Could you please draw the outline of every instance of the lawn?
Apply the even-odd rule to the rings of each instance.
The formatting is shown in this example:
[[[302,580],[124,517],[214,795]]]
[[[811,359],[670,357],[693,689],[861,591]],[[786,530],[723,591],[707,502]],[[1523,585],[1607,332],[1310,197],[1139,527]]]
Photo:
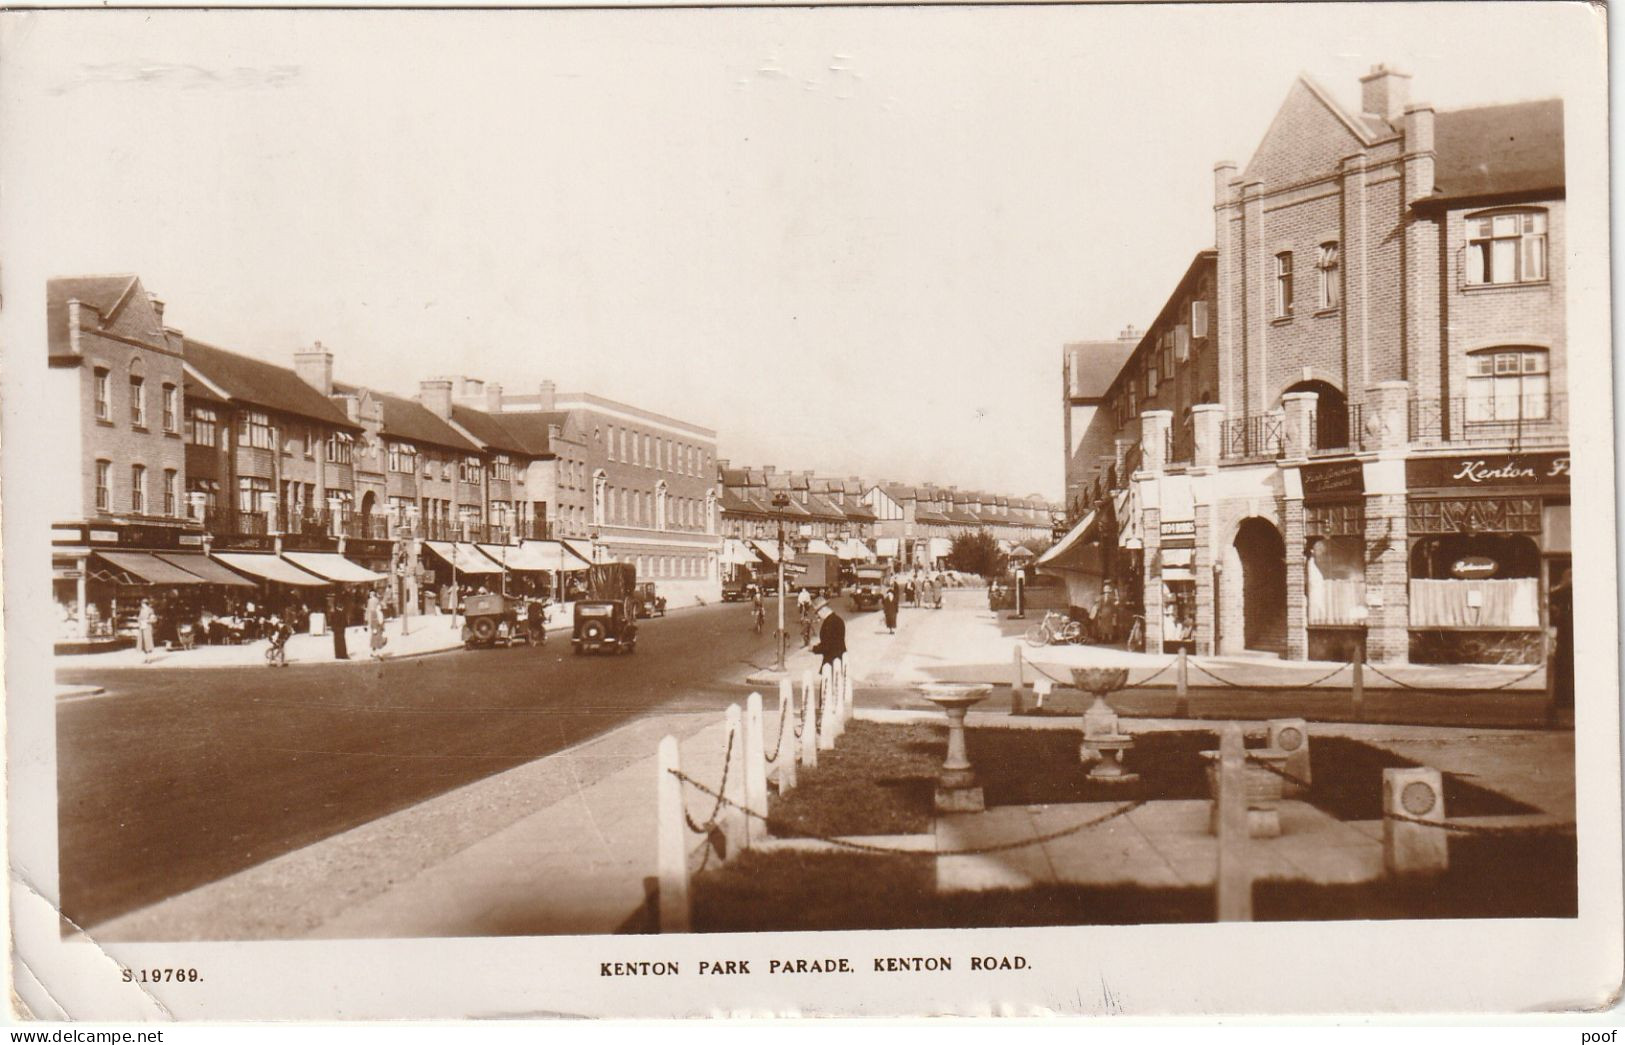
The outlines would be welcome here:
[[[926,724],[896,725],[854,721],[833,751],[821,751],[818,768],[803,770],[796,790],[770,799],[771,831],[779,837],[920,833],[930,830],[935,776],[946,753],[946,727]],[[1201,730],[1141,734],[1125,765],[1142,777],[1135,791],[1090,782],[1078,759],[1079,732],[1067,730],[974,729],[967,731],[967,747],[989,806],[1061,804],[1141,798],[1152,800],[1205,799],[1208,793],[1200,751],[1217,748],[1217,734]],[[1418,764],[1384,749],[1342,737],[1318,737],[1311,740],[1313,782],[1305,800],[1340,820],[1369,820],[1381,818],[1381,770]],[[1531,806],[1445,773],[1445,807],[1452,817],[1535,813]]]

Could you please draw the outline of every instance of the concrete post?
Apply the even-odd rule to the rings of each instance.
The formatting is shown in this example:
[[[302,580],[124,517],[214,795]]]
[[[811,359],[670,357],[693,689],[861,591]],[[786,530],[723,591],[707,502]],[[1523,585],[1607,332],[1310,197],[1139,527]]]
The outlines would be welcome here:
[[[657,843],[658,929],[664,933],[688,932],[690,928],[689,884],[687,866],[687,835],[684,812],[683,784],[673,773],[680,771],[679,746],[676,737],[668,735],[659,743],[657,755]]]
[[[1218,921],[1252,921],[1251,877],[1248,862],[1249,821],[1246,790],[1244,746],[1241,729],[1237,723],[1228,721],[1221,731],[1218,774],[1216,831],[1218,844],[1215,885],[1216,915]]]
[[[774,761],[774,775],[778,792],[781,796],[794,789],[797,783],[797,766],[798,762],[797,739],[795,735],[796,713],[792,684],[787,676],[779,679],[779,733],[777,747],[777,756]]]
[[[1222,457],[1222,435],[1225,410],[1222,404],[1195,404],[1191,408],[1193,436],[1193,465],[1197,467],[1215,467]]]
[[[1448,869],[1448,837],[1443,828],[1400,820],[1396,816],[1443,825],[1445,820],[1441,772],[1426,766],[1383,770],[1383,850],[1385,871],[1392,875],[1440,873]]]
[[[855,693],[853,681],[849,670],[844,670],[843,675],[844,693],[843,704],[845,720],[849,723],[855,717]]]
[[[1303,391],[1286,393],[1281,396],[1284,415],[1283,442],[1283,459],[1287,461],[1301,461],[1306,459],[1314,445],[1314,422],[1319,393]]]
[[[801,740],[801,763],[808,767],[816,767],[818,759],[818,734],[817,699],[814,691],[811,671],[803,674],[802,689],[803,726]]]
[[[1283,797],[1294,798],[1303,795],[1312,781],[1308,730],[1305,719],[1275,719],[1268,722],[1268,747],[1286,752],[1287,758],[1281,769],[1294,779],[1282,781]]]
[[[746,823],[745,842],[747,848],[767,837],[766,817],[768,809],[766,753],[764,745],[762,698],[759,693],[753,692],[747,698],[745,721],[745,805],[749,812]]]
[[[746,803],[746,746],[743,714],[738,704],[730,704],[726,712],[727,733],[734,739],[727,748],[728,758],[725,768],[725,782],[721,792],[725,799],[717,814],[725,841],[724,859],[730,859],[747,846],[747,819],[742,810]]]
[[[1024,676],[1023,655],[1020,645],[1015,645],[1012,652],[1013,670],[1011,715],[1021,714],[1025,710],[1024,691]]]
[[[1175,718],[1188,718],[1190,714],[1188,679],[1188,661],[1186,648],[1182,645],[1177,654],[1176,693],[1176,701]]]
[[[1141,428],[1141,454],[1140,471],[1160,475],[1165,471],[1166,459],[1173,415],[1171,410],[1154,409],[1142,412],[1140,416]]]
[[[1366,389],[1364,411],[1364,449],[1371,451],[1404,451],[1409,443],[1409,407],[1410,387],[1408,382],[1401,380],[1391,380],[1378,383]]]
[[[829,676],[821,671],[815,682],[818,730],[817,745],[820,750],[832,750],[835,746],[835,724],[836,714],[833,706],[834,692],[832,681],[826,682]]]
[[[1283,476],[1290,480],[1287,484],[1289,496],[1284,500],[1282,516],[1286,591],[1286,659],[1300,661],[1308,660],[1308,616],[1305,511],[1302,496],[1292,496],[1293,492],[1301,495],[1301,482],[1296,468],[1283,468]]]

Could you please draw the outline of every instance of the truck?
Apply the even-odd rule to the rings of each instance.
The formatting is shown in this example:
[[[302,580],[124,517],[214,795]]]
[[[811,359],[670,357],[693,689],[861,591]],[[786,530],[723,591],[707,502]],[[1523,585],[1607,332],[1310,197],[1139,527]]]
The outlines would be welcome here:
[[[854,578],[850,592],[853,608],[860,611],[872,610],[878,607],[885,588],[891,582],[890,568],[883,564],[858,564],[854,570]]]
[[[804,568],[793,575],[787,571],[786,584],[791,591],[804,589],[816,594],[835,594],[840,588],[840,561],[838,556],[823,553],[801,552],[786,560],[787,564],[792,562]]]

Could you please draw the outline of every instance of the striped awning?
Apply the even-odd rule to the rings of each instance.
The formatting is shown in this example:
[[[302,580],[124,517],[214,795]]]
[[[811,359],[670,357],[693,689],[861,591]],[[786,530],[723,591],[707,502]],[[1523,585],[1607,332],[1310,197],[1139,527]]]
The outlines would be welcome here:
[[[328,552],[284,551],[283,557],[294,564],[319,576],[339,583],[375,583],[387,578],[382,575],[350,561],[339,554]]]
[[[149,553],[141,552],[97,551],[94,555],[141,583],[161,585],[195,585],[204,583],[202,578],[184,569],[164,561]]]
[[[271,554],[216,552],[213,557],[229,567],[272,582],[302,587],[325,587],[329,582],[302,569],[290,562]]]
[[[458,573],[476,575],[500,575],[503,571],[501,566],[489,558],[472,543],[425,541],[424,546],[449,565]]]
[[[204,583],[226,586],[253,588],[253,583],[202,554],[181,552],[183,553],[154,553],[155,557],[198,576]]]

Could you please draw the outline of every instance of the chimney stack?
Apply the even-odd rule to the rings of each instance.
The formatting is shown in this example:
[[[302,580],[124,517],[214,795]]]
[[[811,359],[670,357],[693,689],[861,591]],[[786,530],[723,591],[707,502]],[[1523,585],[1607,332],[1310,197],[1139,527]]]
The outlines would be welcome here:
[[[1361,78],[1362,92],[1362,112],[1396,124],[1409,101],[1410,75],[1380,64],[1373,67],[1370,73]]]
[[[1121,331],[1118,337],[1118,341],[1131,342],[1138,342],[1143,335],[1131,322]]]
[[[501,413],[503,401],[503,390],[501,384],[493,382],[486,385],[485,390],[486,404],[485,409],[492,414]]]
[[[162,326],[164,318],[165,302],[155,295],[149,292],[148,297],[157,319],[159,325]]]
[[[294,356],[294,367],[297,376],[325,397],[333,395],[333,353],[323,347],[322,343],[317,339],[311,348],[295,351]]]
[[[419,401],[428,409],[443,419],[449,419],[451,412],[453,381],[448,378],[434,378],[420,381]]]
[[[556,408],[556,385],[553,380],[549,379],[541,382],[539,390],[539,409],[543,412],[553,412]]]

